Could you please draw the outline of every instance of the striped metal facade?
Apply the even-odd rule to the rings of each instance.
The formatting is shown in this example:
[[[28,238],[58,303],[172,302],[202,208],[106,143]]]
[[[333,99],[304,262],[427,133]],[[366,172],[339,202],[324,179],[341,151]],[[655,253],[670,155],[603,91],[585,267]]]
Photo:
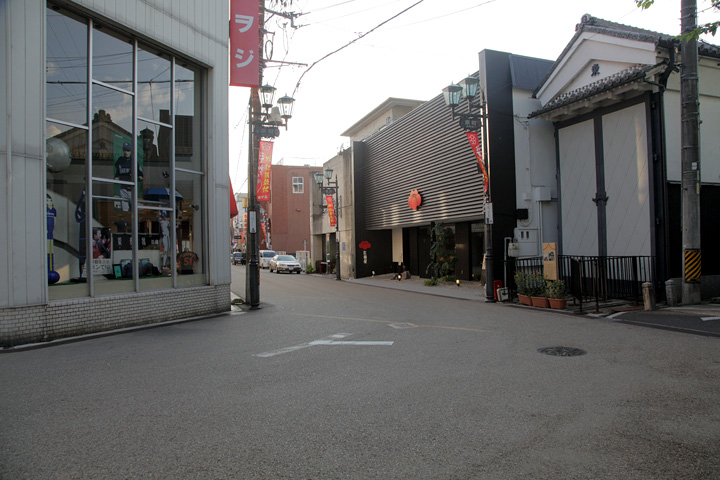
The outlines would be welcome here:
[[[477,161],[458,119],[453,119],[449,109],[440,95],[365,140],[363,149],[355,149],[355,166],[357,187],[362,189],[363,203],[357,207],[362,210],[363,227],[368,230],[376,230],[423,225],[433,222],[452,223],[471,220],[480,221],[484,218],[482,175],[478,172]],[[423,202],[416,212],[409,207],[408,200],[411,190],[419,189]]]

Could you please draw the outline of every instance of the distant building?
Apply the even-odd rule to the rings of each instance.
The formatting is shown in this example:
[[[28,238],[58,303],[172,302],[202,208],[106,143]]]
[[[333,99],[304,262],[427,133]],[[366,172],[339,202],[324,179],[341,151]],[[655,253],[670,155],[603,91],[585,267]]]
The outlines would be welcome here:
[[[269,223],[269,228],[266,228],[265,237],[270,239],[268,248],[294,255],[299,251],[310,250],[310,224],[311,210],[310,196],[314,181],[313,173],[321,170],[317,167],[272,165],[271,176],[271,200],[267,204]]]

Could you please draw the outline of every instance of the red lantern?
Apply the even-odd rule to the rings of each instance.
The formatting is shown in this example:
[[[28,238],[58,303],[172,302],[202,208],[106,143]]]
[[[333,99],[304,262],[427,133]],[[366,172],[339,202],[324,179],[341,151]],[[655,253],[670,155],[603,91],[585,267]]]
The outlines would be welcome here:
[[[411,209],[416,210],[419,208],[422,202],[422,198],[418,190],[417,189],[413,190],[412,190],[408,199],[408,205],[409,205]]]

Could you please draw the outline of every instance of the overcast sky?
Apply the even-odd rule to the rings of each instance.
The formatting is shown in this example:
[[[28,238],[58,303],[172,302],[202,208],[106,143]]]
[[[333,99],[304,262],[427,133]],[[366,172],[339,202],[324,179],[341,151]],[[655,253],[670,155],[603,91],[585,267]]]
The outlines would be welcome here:
[[[583,14],[668,34],[678,34],[680,30],[680,0],[657,0],[649,10],[638,10],[633,0],[419,0],[334,0],[293,0],[291,11],[304,14],[294,21],[301,28],[292,29],[286,19],[270,18],[265,29],[275,33],[272,49],[272,60],[307,64],[307,67],[269,63],[264,73],[264,82],[277,87],[275,100],[287,93],[296,99],[293,115],[287,130],[282,129],[274,145],[273,164],[319,166],[334,156],[349,140],[339,135],[390,96],[427,101],[441,93],[442,88],[478,70],[478,52],[489,49],[551,60],[555,60],[571,39]],[[248,127],[247,122],[248,88],[230,87],[230,175],[235,192],[247,192]],[[710,0],[698,0],[699,22],[717,20],[719,14],[710,10]],[[324,56],[348,43],[416,3],[416,5],[358,41],[310,67]],[[707,41],[718,44],[720,39],[708,36]]]

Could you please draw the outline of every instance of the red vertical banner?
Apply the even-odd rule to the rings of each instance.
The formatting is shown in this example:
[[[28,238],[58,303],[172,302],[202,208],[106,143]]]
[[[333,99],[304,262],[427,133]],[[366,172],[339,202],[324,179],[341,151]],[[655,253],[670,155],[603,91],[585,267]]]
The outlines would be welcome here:
[[[467,137],[474,152],[478,161],[478,163],[484,179],[484,193],[487,193],[489,181],[487,171],[483,159],[483,153],[478,134],[475,132],[466,132]]]
[[[260,141],[257,178],[257,201],[270,201],[270,191],[271,169],[273,142]]]
[[[335,227],[337,223],[335,207],[333,202],[333,198],[332,195],[327,195],[326,198],[328,212],[330,224],[331,227]]]
[[[259,79],[260,37],[258,0],[231,0],[230,7],[230,86],[258,87],[260,84]]]

